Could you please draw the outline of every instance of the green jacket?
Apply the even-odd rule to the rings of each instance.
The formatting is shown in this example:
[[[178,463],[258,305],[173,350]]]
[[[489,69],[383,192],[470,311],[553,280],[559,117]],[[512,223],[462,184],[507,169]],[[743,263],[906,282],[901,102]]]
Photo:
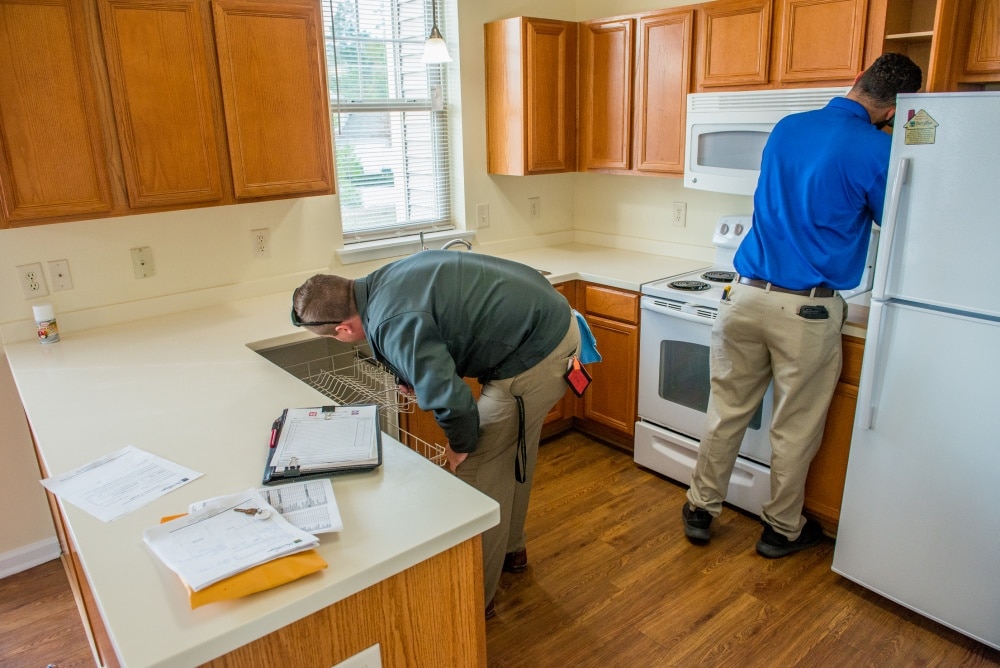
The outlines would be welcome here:
[[[475,377],[481,382],[512,377],[533,367],[554,350],[569,329],[571,312],[567,302],[538,271],[522,264],[476,253],[434,250],[422,251],[381,268],[354,282],[355,295],[366,337],[377,359],[390,367],[401,382],[413,388],[420,408],[433,411],[453,450],[466,453],[476,449],[480,419],[474,398],[463,377]]]

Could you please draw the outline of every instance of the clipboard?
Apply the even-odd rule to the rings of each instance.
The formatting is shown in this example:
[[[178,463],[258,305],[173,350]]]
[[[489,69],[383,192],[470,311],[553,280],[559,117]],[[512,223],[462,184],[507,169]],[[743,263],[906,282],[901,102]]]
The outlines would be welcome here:
[[[269,485],[342,473],[371,471],[382,465],[382,444],[378,404],[355,404],[351,405],[287,408],[273,423],[262,484]]]

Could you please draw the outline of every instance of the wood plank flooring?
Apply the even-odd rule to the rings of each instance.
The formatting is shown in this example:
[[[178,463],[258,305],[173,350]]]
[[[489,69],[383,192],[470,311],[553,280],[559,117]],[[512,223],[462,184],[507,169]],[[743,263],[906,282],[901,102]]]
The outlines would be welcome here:
[[[629,455],[574,432],[545,443],[541,449],[528,526],[529,569],[521,575],[504,574],[497,597],[497,617],[487,622],[488,659],[490,668],[716,666],[949,666],[1000,666],[1000,653],[882,598],[830,572],[834,541],[781,560],[765,560],[753,550],[761,531],[758,520],[729,508],[713,524],[713,538],[709,546],[693,546],[684,538],[679,515],[685,488],[635,466]],[[0,666],[40,668],[52,662],[63,668],[94,665],[61,563],[53,561],[0,581]]]

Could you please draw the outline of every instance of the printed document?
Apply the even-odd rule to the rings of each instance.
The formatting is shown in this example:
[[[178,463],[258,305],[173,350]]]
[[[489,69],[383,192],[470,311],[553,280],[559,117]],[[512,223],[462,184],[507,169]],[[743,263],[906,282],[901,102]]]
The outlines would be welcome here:
[[[343,525],[330,480],[325,478],[256,489],[266,502],[294,526],[312,534],[342,531]],[[192,513],[218,502],[220,497],[191,504],[188,512]]]
[[[105,522],[114,520],[147,504],[173,490],[202,476],[202,473],[177,465],[162,458],[129,445],[100,459],[68,472],[42,480],[41,484],[59,498],[69,502]]]
[[[197,591],[226,578],[258,565],[280,557],[315,548],[320,543],[316,537],[291,525],[253,488],[242,493],[222,497],[203,509],[162,524],[144,531],[144,540],[154,553],[193,590]]]

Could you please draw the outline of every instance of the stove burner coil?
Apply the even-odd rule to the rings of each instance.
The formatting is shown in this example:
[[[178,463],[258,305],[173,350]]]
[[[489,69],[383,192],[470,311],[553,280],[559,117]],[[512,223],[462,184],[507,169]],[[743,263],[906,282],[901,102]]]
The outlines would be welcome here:
[[[668,287],[679,290],[688,291],[701,291],[711,289],[711,286],[707,283],[695,280],[679,280],[668,283]]]
[[[701,278],[713,282],[719,282],[730,283],[736,278],[736,272],[723,270],[712,270],[702,274]]]

